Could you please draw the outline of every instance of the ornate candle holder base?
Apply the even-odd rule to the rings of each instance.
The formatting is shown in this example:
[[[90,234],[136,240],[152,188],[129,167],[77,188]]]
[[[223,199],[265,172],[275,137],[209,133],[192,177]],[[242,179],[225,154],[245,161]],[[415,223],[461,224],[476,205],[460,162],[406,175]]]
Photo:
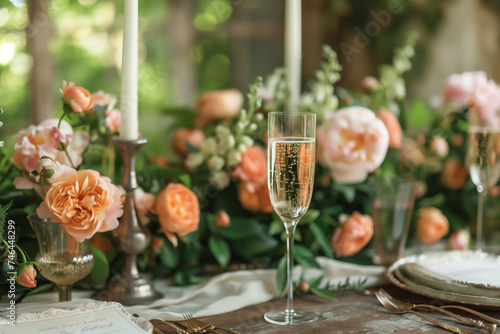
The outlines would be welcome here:
[[[115,301],[125,305],[132,305],[147,304],[162,297],[162,294],[155,290],[153,283],[148,276],[141,274],[137,277],[128,277],[116,276],[110,279],[105,290],[100,291],[96,296],[98,300]]]
[[[123,140],[114,138],[113,142],[121,152],[124,163],[124,172],[122,185],[126,192],[122,218],[120,220],[120,225],[112,234],[117,250],[125,256],[125,264],[122,275],[116,276],[110,279],[105,290],[100,291],[95,297],[100,300],[113,301],[121,302],[124,305],[130,305],[150,303],[163,296],[154,289],[153,282],[146,276],[139,273],[137,266],[137,255],[143,252],[149,244],[150,240],[150,232],[140,223],[135,206],[134,191],[137,187],[137,183],[135,171],[135,158],[138,151],[147,141],[144,137],[136,140]]]

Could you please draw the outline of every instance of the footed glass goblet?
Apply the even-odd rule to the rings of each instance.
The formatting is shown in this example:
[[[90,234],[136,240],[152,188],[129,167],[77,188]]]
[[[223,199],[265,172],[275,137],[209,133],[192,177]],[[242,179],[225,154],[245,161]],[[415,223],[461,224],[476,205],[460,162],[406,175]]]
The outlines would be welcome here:
[[[41,268],[41,275],[56,284],[59,295],[59,301],[71,301],[71,289],[73,284],[88,275],[94,266],[95,261],[93,253],[89,250],[88,245],[84,242],[79,242],[71,235],[66,230],[64,224],[51,218],[39,218],[36,214],[28,215],[28,219],[36,235],[39,247],[39,252],[36,259]]]

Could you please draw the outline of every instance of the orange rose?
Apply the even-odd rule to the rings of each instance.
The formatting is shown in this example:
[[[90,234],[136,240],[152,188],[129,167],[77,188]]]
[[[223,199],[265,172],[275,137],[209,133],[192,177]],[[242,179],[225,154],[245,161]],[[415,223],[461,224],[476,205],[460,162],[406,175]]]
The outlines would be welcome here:
[[[93,109],[94,105],[92,96],[89,91],[81,87],[75,86],[74,82],[70,82],[68,86],[67,81],[63,81],[63,88],[64,89],[60,90],[66,103],[70,106],[73,111],[78,113],[91,111]]]
[[[54,176],[55,181],[49,189],[44,200],[37,210],[37,212],[40,218],[47,218],[52,217],[65,224],[65,230],[79,242],[92,237],[97,232],[103,232],[111,230],[118,226],[118,219],[122,214],[120,197],[122,193],[116,186],[112,184],[110,179],[102,176],[97,172],[93,170],[82,170],[78,171],[63,165]]]
[[[249,148],[242,154],[241,161],[236,167],[233,176],[245,182],[246,185],[249,189],[249,191],[254,192],[255,188],[262,184],[265,184],[267,179],[267,159],[264,150],[257,146],[253,146]]]
[[[449,230],[449,223],[446,217],[442,213],[439,209],[432,207],[428,208],[422,208],[418,211],[417,230],[417,237],[420,242],[429,244],[437,242],[447,234]]]
[[[102,252],[107,253],[115,251],[115,248],[111,239],[108,237],[101,234],[96,234],[91,238],[93,239],[89,240],[88,244],[97,248],[101,250]]]
[[[205,93],[201,95],[197,103],[197,115],[194,120],[195,127],[203,128],[217,120],[234,118],[239,112],[243,104],[243,96],[241,92],[236,89],[227,89],[229,90],[224,90]]]
[[[164,233],[174,246],[178,244],[177,239],[174,233],[183,236],[198,229],[200,218],[200,211],[198,199],[192,191],[184,185],[171,183],[158,195],[155,208],[157,213]]]
[[[269,191],[265,183],[260,185],[252,191],[250,191],[248,185],[244,182],[240,182],[238,185],[238,195],[240,202],[245,209],[251,211],[256,212],[271,213],[273,210],[269,194]]]
[[[25,287],[32,288],[36,287],[37,282],[35,278],[36,278],[37,273],[33,265],[34,264],[28,264],[30,265],[24,267],[23,270],[19,276],[17,280],[17,283]]]
[[[376,113],[377,118],[381,119],[387,129],[389,133],[389,147],[396,148],[400,148],[402,142],[403,136],[403,132],[399,121],[395,115],[387,109],[383,108]]]
[[[174,134],[173,138],[171,142],[171,146],[174,151],[175,152],[182,156],[187,156],[190,152],[187,145],[188,144],[196,148],[200,148],[201,144],[205,141],[205,136],[203,132],[198,129],[178,129]]]
[[[443,171],[442,171],[440,179],[443,185],[450,189],[455,190],[459,189],[464,185],[466,181],[468,176],[468,172],[466,168],[457,160],[452,158],[447,160],[444,167]]]
[[[358,252],[369,242],[373,235],[373,219],[367,215],[362,215],[358,212],[354,212],[353,214],[343,221],[341,227],[336,230],[332,238],[332,245],[336,256],[339,257],[351,256]]]

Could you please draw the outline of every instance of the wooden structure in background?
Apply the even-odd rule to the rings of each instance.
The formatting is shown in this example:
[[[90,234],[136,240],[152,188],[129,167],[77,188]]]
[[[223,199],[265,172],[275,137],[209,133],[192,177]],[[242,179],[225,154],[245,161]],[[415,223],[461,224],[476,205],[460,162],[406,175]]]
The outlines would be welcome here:
[[[29,25],[26,28],[26,36],[29,48],[33,61],[30,84],[31,90],[30,104],[31,114],[31,122],[37,124],[44,120],[53,116],[55,103],[54,99],[53,82],[54,75],[53,58],[48,48],[51,32],[50,18],[48,12],[48,7],[51,0],[28,0]]]

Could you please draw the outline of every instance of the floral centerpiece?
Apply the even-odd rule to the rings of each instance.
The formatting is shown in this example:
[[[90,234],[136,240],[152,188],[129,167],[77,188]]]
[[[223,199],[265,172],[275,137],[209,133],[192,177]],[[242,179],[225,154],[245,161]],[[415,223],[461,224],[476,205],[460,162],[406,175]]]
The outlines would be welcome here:
[[[478,107],[480,117],[487,117],[493,108],[477,104],[469,77],[449,77],[440,105],[432,107],[422,101],[406,102],[403,74],[410,69],[417,36],[410,34],[402,47],[396,49],[392,65],[381,65],[378,78],[368,77],[362,80],[358,91],[348,91],[337,86],[341,71],[335,52],[325,46],[325,59],[310,88],[301,96],[300,111],[317,113],[318,124],[316,177],[310,209],[300,222],[296,233],[295,260],[305,267],[320,268],[315,257],[323,256],[361,263],[372,263],[367,251],[374,231],[371,210],[374,179],[390,180],[401,178],[419,182],[412,234],[422,243],[435,243],[450,234],[450,248],[468,247],[468,227],[476,210],[470,203],[474,190],[464,166],[466,125],[465,116],[471,105]],[[197,101],[196,110],[177,116],[169,143],[177,156],[139,157],[138,180],[140,187],[135,193],[137,210],[142,222],[152,232],[151,245],[138,259],[140,270],[152,272],[154,277],[168,277],[178,284],[190,284],[202,281],[209,275],[224,270],[270,266],[277,266],[279,287],[283,290],[285,282],[285,263],[282,257],[283,251],[284,225],[272,211],[267,188],[266,112],[283,109],[288,92],[282,69],[278,69],[264,80],[258,79],[250,85],[246,109],[244,95],[235,89],[205,93]],[[84,88],[65,83],[61,91],[63,98],[63,113],[60,119],[51,119],[22,130],[14,136],[15,147],[0,149],[1,199],[12,205],[3,205],[1,226],[5,229],[6,215],[16,223],[14,266],[18,284],[32,288],[38,286],[31,293],[50,288],[40,276],[35,284],[33,234],[25,222],[27,214],[34,212],[63,221],[81,240],[88,239],[96,256],[96,264],[89,277],[78,283],[81,288],[92,288],[102,285],[112,272],[120,272],[123,264],[118,258],[108,231],[116,227],[120,213],[120,190],[111,183],[121,179],[122,167],[116,160],[115,150],[110,139],[119,132],[120,111],[115,108],[115,98],[101,91],[92,94]],[[334,299],[331,290],[358,286],[360,282],[348,282],[337,287],[319,286],[321,278],[308,281],[298,280],[297,288]],[[9,241],[3,238],[2,261],[8,262]],[[490,193],[496,197],[500,192],[495,186]]]

